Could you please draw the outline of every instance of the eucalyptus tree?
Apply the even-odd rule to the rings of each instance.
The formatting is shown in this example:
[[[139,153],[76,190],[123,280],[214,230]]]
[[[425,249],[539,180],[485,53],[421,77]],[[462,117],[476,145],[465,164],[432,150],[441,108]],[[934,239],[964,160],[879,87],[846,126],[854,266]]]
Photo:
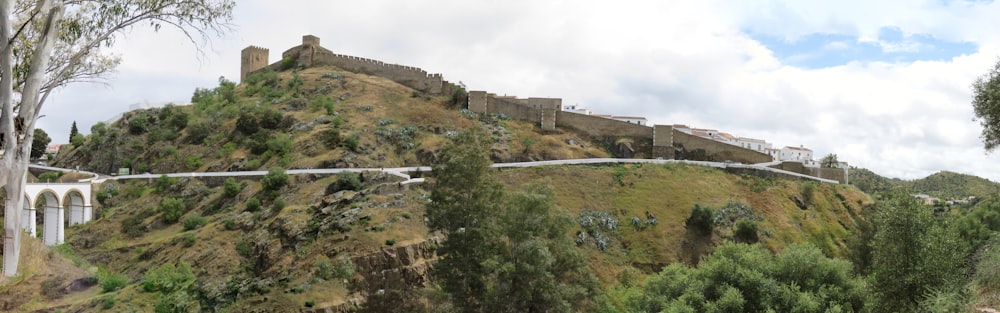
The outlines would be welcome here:
[[[212,37],[228,32],[235,0],[0,0],[0,78],[0,133],[0,149],[4,151],[0,168],[0,184],[6,185],[3,273],[7,276],[16,275],[19,260],[22,196],[35,125],[44,104],[51,94],[60,87],[76,82],[99,81],[117,66],[121,59],[107,50],[123,38],[126,32],[137,27],[150,27],[158,32],[162,27],[176,28],[195,44],[200,46]]]

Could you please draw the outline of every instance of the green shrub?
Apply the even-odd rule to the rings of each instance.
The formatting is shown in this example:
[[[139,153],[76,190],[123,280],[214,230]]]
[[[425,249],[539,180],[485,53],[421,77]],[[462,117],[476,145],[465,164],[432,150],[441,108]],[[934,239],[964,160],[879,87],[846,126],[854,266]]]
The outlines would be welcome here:
[[[166,223],[171,224],[176,223],[180,218],[187,210],[186,205],[182,199],[170,198],[164,198],[160,204],[160,210],[163,214],[163,218]]]
[[[188,289],[194,282],[196,277],[193,273],[192,268],[188,263],[182,261],[176,264],[170,263],[164,264],[154,269],[147,271],[143,278],[142,285],[145,292],[158,292],[169,293],[175,291],[183,291]]]
[[[253,212],[255,212],[259,210],[261,205],[260,200],[255,197],[250,199],[249,199],[246,204],[246,211]]]
[[[182,242],[184,247],[191,247],[196,243],[197,239],[197,237],[193,234],[187,234],[182,237]]]
[[[343,142],[345,146],[346,147],[352,151],[357,152],[360,144],[359,139],[360,141],[360,139],[359,135],[355,134],[348,137],[343,140]]]
[[[305,307],[311,308],[315,306],[315,301],[313,300],[308,300],[304,302]]]
[[[118,290],[122,288],[127,285],[127,278],[124,274],[115,273],[103,268],[99,268],[97,273],[98,283],[101,286],[102,292],[110,292]]]
[[[39,181],[46,182],[56,182],[58,179],[62,174],[62,172],[56,172],[52,171],[54,172],[47,172],[43,173],[38,176]]]
[[[280,70],[283,71],[291,69],[296,66],[297,62],[295,58],[290,57],[286,57],[281,60],[280,66]]]
[[[326,194],[330,194],[335,193],[342,190],[351,190],[356,191],[361,189],[362,185],[360,181],[359,174],[354,172],[348,172],[344,171],[337,174],[337,180],[329,185],[326,190]]]
[[[812,204],[813,201],[816,184],[812,182],[807,182],[802,185],[801,189],[801,193],[803,200],[807,204]]]
[[[328,260],[321,260],[317,262],[316,268],[314,271],[315,276],[325,280],[329,280],[333,278],[335,273],[334,270],[334,266],[332,262]]]
[[[133,116],[129,119],[128,126],[129,133],[133,135],[138,135],[143,133],[148,130],[149,126],[148,116],[144,113],[140,113]]]
[[[185,218],[182,224],[185,231],[194,229],[199,228],[207,224],[207,219],[201,216],[193,215]]]
[[[252,247],[250,243],[244,239],[240,240],[235,246],[236,251],[237,249],[238,254],[246,258],[250,258],[253,254]]]
[[[164,174],[157,178],[154,189],[159,193],[160,193],[174,185],[176,183],[177,179]]]
[[[280,211],[286,207],[286,204],[284,200],[278,199],[273,202],[271,207],[273,211],[277,212]]]
[[[745,220],[741,220],[735,224],[734,237],[736,241],[744,243],[755,243],[759,241],[758,234],[758,227],[756,223],[752,221]]]
[[[233,198],[237,196],[242,190],[243,186],[237,182],[234,178],[230,177],[224,181],[224,195],[229,198]]]
[[[274,191],[278,190],[287,185],[288,181],[288,176],[283,168],[274,167],[270,169],[266,175],[261,179],[261,184],[265,190]]]
[[[108,310],[114,307],[115,303],[115,297],[113,296],[108,296],[101,299],[102,309],[107,310]]]
[[[138,237],[144,234],[146,230],[142,225],[145,218],[142,216],[137,214],[129,217],[121,221],[121,232],[129,237],[134,238]]]
[[[228,230],[233,230],[237,229],[237,227],[236,222],[232,219],[228,219],[223,222],[223,224],[225,229]]]
[[[86,137],[83,135],[78,133],[78,134],[73,135],[70,141],[70,142],[75,148],[80,147],[84,145],[86,141]]]
[[[254,170],[260,168],[261,166],[261,161],[257,159],[253,159],[249,161],[248,160],[246,167],[248,169]]]
[[[712,209],[708,207],[702,207],[696,204],[693,208],[689,217],[685,222],[685,225],[691,230],[702,236],[707,236],[712,233],[714,226],[713,217],[714,215]]]
[[[195,170],[202,166],[204,164],[203,163],[200,157],[196,155],[190,155],[192,156],[188,156],[185,160],[185,165],[188,170]]]
[[[331,128],[325,130],[320,133],[320,140],[326,147],[331,149],[335,148],[340,145],[342,139],[339,130]]]
[[[290,136],[286,134],[287,135],[279,135],[266,141],[266,145],[268,150],[274,152],[272,153],[276,155],[283,156],[290,155],[294,147],[293,143]]]
[[[393,246],[395,243],[396,242],[394,238],[390,239],[388,239],[385,241],[385,245],[389,246]]]
[[[236,124],[236,130],[243,134],[248,136],[256,133],[260,129],[258,118],[253,112],[246,108],[245,108],[240,111]]]
[[[154,313],[172,313],[195,312],[201,311],[200,305],[197,299],[193,299],[191,295],[187,292],[179,291],[169,293],[165,293],[161,295],[159,301],[154,306]]]

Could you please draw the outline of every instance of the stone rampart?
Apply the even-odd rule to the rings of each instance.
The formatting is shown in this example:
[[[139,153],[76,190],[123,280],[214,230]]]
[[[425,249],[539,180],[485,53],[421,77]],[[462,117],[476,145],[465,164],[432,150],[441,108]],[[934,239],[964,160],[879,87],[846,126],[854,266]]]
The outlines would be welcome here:
[[[452,90],[451,86],[446,86],[441,74],[430,74],[419,68],[395,64],[391,64],[376,60],[346,55],[336,54],[320,46],[320,40],[317,36],[307,35],[303,37],[303,44],[285,51],[282,55],[282,60],[290,58],[297,61],[297,65],[307,67],[328,65],[338,67],[348,71],[387,78],[408,87],[430,94],[442,94],[445,89]],[[241,69],[241,80],[248,74],[266,67],[274,69],[281,68],[282,61],[267,65],[267,56],[265,48],[263,64],[246,62],[248,51],[256,53],[256,49],[262,48],[250,46],[244,50],[244,59]]]
[[[486,101],[486,112],[499,114],[503,114],[510,118],[529,121],[536,123],[541,122],[542,110],[523,105],[515,100],[487,96]]]
[[[556,126],[570,128],[597,138],[616,137],[653,138],[653,128],[648,126],[639,125],[617,120],[595,116],[565,111],[558,111],[556,115]]]
[[[677,130],[673,130],[673,145],[678,151],[675,158],[702,161],[707,161],[720,162],[729,161],[747,164],[752,164],[763,163],[772,161],[772,157],[766,154],[713,140],[691,135]]]

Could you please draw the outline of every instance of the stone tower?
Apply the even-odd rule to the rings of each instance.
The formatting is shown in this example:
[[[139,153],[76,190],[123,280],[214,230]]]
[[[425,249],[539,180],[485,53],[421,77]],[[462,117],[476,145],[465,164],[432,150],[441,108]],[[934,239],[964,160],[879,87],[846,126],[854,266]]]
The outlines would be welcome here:
[[[250,73],[268,66],[269,49],[267,49],[255,46],[249,46],[242,50],[241,71],[240,82],[242,83]]]
[[[307,46],[311,45],[312,46],[320,47],[320,38],[312,35],[304,35],[302,39],[303,43],[303,45]]]

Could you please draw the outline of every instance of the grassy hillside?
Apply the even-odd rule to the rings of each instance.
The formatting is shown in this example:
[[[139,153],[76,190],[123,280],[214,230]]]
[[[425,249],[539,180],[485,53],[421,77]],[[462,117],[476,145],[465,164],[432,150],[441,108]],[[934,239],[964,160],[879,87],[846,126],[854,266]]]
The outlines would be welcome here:
[[[153,311],[158,305],[233,312],[298,310],[310,307],[346,310],[357,304],[365,284],[427,286],[427,274],[439,237],[427,233],[423,210],[433,183],[403,186],[397,177],[369,171],[358,176],[273,175],[235,180],[190,178],[112,181],[99,186],[98,220],[66,230],[67,244],[47,256],[70,266],[65,277],[98,277],[95,285],[68,292],[69,280],[42,284],[62,268],[26,266],[23,281],[0,288],[0,293],[18,300],[5,306],[16,312],[58,308],[68,311]],[[477,130],[493,139],[491,158],[498,162],[609,156],[604,148],[571,131],[542,132],[536,124],[458,110],[452,97],[428,97],[385,79],[349,73],[333,68],[313,68],[294,72],[257,74],[239,87],[223,80],[217,88],[196,90],[192,105],[130,112],[112,125],[95,125],[90,135],[76,139],[75,148],[60,153],[56,165],[111,173],[124,166],[136,172],[235,171],[273,168],[386,167],[432,164],[440,148],[456,131]],[[809,241],[831,256],[845,256],[847,238],[857,229],[861,213],[873,200],[852,186],[740,176],[705,167],[675,164],[669,165],[561,166],[501,170],[499,177],[511,189],[533,180],[546,180],[555,188],[558,208],[576,222],[570,232],[590,261],[588,265],[604,286],[637,280],[673,262],[696,263],[722,241],[733,238],[733,224],[744,219],[758,224],[761,244],[775,252],[791,243]],[[713,208],[715,231],[706,238],[686,229],[685,222],[694,205]],[[106,288],[105,282],[122,274],[123,288]],[[186,292],[171,292],[155,283],[168,280]],[[175,273],[170,279],[150,273]]]
[[[464,94],[433,97],[421,94],[384,78],[351,73],[330,67],[305,69],[295,72],[263,72],[250,77],[239,87],[223,79],[218,87],[195,91],[192,105],[129,112],[112,125],[97,124],[91,127],[91,134],[76,141],[78,147],[60,153],[54,165],[106,173],[117,172],[119,168],[130,168],[137,173],[160,173],[198,171],[255,170],[279,166],[287,168],[386,167],[425,165],[433,163],[437,151],[452,133],[473,129],[479,130],[494,138],[493,160],[499,162],[608,156],[605,148],[592,144],[584,137],[565,131],[542,132],[538,126],[528,122],[509,120],[501,116],[476,114],[458,109],[454,103],[463,101]]]

